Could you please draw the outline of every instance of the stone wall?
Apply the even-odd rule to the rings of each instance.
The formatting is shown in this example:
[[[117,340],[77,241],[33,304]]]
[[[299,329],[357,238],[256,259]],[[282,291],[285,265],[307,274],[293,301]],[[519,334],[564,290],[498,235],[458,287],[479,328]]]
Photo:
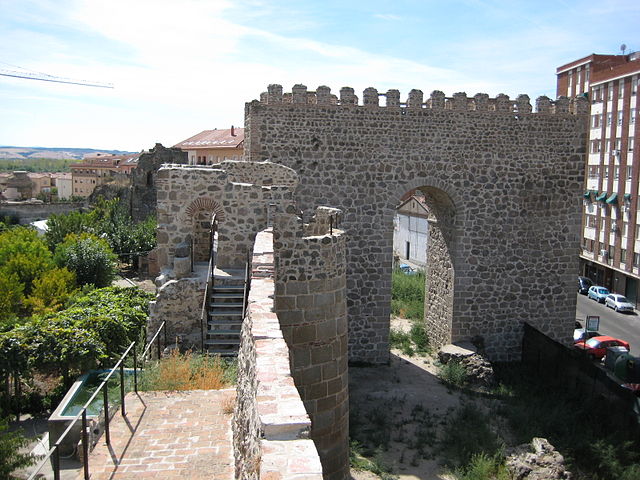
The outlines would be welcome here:
[[[155,300],[150,303],[150,312],[147,330],[150,335],[158,330],[163,321],[167,321],[167,340],[169,344],[180,343],[181,348],[187,349],[192,348],[199,351],[201,347],[201,319],[202,305],[206,283],[206,269],[198,271],[191,277],[176,279],[162,278],[156,283],[160,283]]]
[[[236,462],[236,478],[244,480],[263,479],[273,479],[284,480],[302,478],[309,480],[321,480],[322,469],[316,448],[308,436],[311,423],[291,376],[289,351],[281,332],[278,317],[273,310],[274,282],[272,274],[265,269],[268,265],[273,272],[273,240],[270,232],[263,232],[258,235],[253,251],[253,265],[260,265],[260,270],[254,273],[249,298],[248,312],[243,324],[241,346],[238,358],[238,372],[237,397],[233,421],[234,454]]]
[[[137,222],[145,220],[148,216],[156,213],[157,192],[156,185],[156,174],[162,164],[188,164],[187,153],[177,148],[166,148],[161,143],[157,143],[149,152],[142,153],[139,157],[137,167],[131,171],[131,183],[129,199],[130,211],[133,220]]]
[[[291,93],[283,95],[281,86],[271,85],[261,98],[245,105],[245,158],[251,161],[271,160],[294,169],[301,179],[295,194],[299,208],[309,211],[320,205],[332,205],[344,210],[343,227],[350,233],[347,245],[347,301],[351,360],[375,363],[387,363],[391,281],[393,212],[402,194],[416,187],[428,194],[428,208],[441,212],[434,229],[443,229],[437,250],[447,257],[431,263],[428,280],[426,322],[440,326],[432,332],[436,345],[482,335],[488,356],[493,360],[518,359],[522,335],[521,323],[526,321],[561,342],[570,343],[575,307],[575,279],[580,229],[580,211],[589,102],[580,100],[537,98],[535,114],[526,94],[514,100],[502,94],[493,99],[482,93],[470,98],[461,92],[449,98],[435,90],[426,101],[420,90],[412,90],[407,101],[402,103],[397,89],[381,94],[374,89],[365,89],[361,106],[352,89],[343,88],[338,99],[326,86],[309,93],[303,85],[296,85]],[[386,107],[379,106],[379,96],[386,96]]]
[[[211,218],[215,212],[218,223],[218,256],[217,265],[221,268],[237,268],[244,265],[257,233],[267,227],[272,210],[285,207],[293,202],[293,191],[297,183],[297,175],[291,169],[267,162],[256,163],[227,161],[220,164],[205,166],[164,165],[158,172],[156,182],[158,201],[157,205],[158,221],[157,239],[158,243],[158,261],[163,268],[172,269],[176,245],[193,238],[195,243],[194,256],[201,261],[208,259],[208,234]]]
[[[17,219],[19,224],[28,224],[34,221],[39,220],[47,219],[53,214],[57,215],[66,214],[73,211],[78,211],[85,207],[85,202],[64,203],[18,202],[2,202],[0,205],[0,216],[8,216]]]
[[[319,452],[325,480],[344,480],[349,478],[348,399],[348,345],[347,338],[345,233],[331,226],[338,223],[341,211],[320,206],[309,224],[304,224],[291,206],[288,212],[276,214],[273,228],[276,282],[276,309],[284,337],[291,351],[292,359],[292,374],[312,423],[311,436]]]

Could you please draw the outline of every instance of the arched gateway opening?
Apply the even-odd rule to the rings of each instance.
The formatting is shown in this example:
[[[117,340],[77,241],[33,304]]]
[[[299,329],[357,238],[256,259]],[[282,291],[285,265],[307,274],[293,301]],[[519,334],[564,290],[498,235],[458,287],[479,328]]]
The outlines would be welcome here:
[[[438,345],[450,342],[452,338],[452,324],[454,304],[455,265],[452,257],[454,250],[456,211],[454,203],[449,194],[439,188],[422,185],[407,192],[402,196],[402,201],[395,207],[393,251],[395,267],[407,265],[406,274],[410,274],[416,271],[424,272],[425,283],[423,319],[431,340]]]

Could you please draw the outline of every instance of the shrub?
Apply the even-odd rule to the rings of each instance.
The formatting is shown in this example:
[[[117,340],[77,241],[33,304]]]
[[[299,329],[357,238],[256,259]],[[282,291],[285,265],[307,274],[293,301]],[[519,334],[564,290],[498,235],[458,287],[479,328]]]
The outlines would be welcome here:
[[[2,325],[7,324],[17,315],[23,300],[24,284],[21,283],[17,275],[13,273],[2,275],[0,272],[0,330],[2,330]]]
[[[504,464],[501,455],[490,456],[485,453],[481,453],[472,455],[469,464],[456,470],[454,474],[457,480],[510,480],[513,478]]]
[[[59,267],[65,267],[76,274],[78,284],[83,285],[92,284],[99,288],[109,286],[115,276],[115,263],[116,257],[105,240],[90,234],[70,234],[56,249],[54,258]]]
[[[451,386],[462,388],[467,382],[468,373],[464,365],[456,361],[452,360],[447,363],[439,366],[438,376],[442,382]]]
[[[57,268],[43,273],[40,277],[34,280],[32,294],[26,299],[25,304],[30,309],[33,314],[42,314],[54,312],[60,310],[73,293],[75,289],[75,274],[66,268]]]
[[[394,315],[413,320],[420,321],[424,319],[424,303],[425,279],[424,274],[420,273],[413,275],[406,275],[399,270],[394,270],[392,276],[392,297],[391,308]]]
[[[24,295],[30,294],[34,279],[54,267],[52,256],[43,240],[37,236],[35,230],[24,227],[17,227],[0,233],[0,276],[7,276],[16,275],[20,283],[24,285]]]

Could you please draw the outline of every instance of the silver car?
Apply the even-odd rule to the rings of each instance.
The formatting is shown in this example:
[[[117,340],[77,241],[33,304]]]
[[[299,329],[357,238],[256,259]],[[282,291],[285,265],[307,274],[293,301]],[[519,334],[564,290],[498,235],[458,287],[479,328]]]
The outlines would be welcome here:
[[[609,294],[605,299],[605,306],[612,308],[616,311],[623,311],[632,312],[634,311],[634,307],[623,295],[615,294]]]

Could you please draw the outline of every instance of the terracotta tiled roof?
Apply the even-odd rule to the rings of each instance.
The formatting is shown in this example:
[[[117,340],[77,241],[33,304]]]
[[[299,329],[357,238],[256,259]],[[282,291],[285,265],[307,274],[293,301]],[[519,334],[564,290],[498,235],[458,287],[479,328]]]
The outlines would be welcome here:
[[[141,154],[136,152],[136,154],[118,155],[102,155],[91,157],[85,157],[82,162],[72,164],[71,169],[80,168],[84,168],[88,167],[97,168],[103,167],[104,168],[113,168],[123,164],[136,164]]]
[[[222,148],[241,148],[244,141],[244,128],[236,128],[232,127],[231,129],[222,129],[206,130],[175,145],[174,148],[180,148],[184,150],[209,149]]]

